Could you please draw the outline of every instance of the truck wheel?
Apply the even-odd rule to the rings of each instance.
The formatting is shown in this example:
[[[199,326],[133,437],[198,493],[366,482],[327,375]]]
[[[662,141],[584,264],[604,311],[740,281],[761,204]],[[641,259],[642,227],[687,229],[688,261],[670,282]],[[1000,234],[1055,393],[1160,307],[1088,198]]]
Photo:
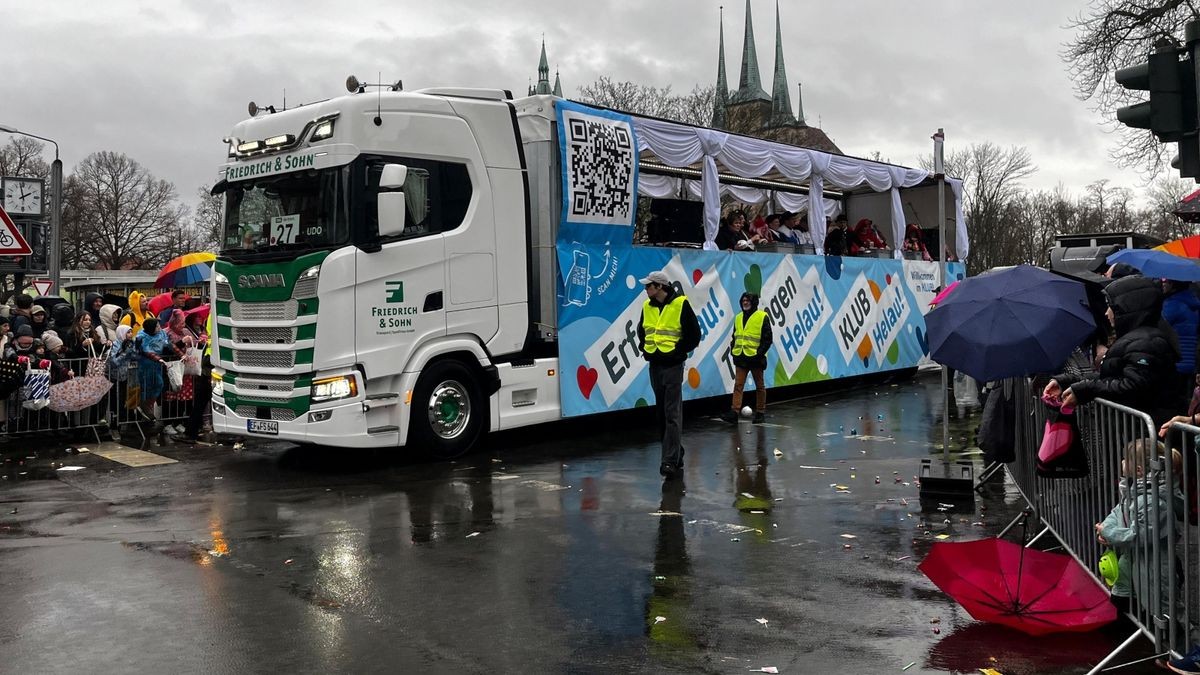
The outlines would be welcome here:
[[[457,458],[468,452],[480,436],[487,413],[486,403],[470,370],[461,363],[454,361],[441,361],[430,366],[422,375],[414,391],[410,432],[413,444],[421,448],[433,458],[442,460]]]

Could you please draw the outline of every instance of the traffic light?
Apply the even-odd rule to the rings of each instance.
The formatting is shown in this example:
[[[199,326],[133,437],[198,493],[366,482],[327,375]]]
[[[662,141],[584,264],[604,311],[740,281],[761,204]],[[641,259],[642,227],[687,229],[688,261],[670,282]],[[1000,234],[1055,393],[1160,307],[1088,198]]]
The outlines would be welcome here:
[[[1200,180],[1200,137],[1195,134],[1189,134],[1180,139],[1178,147],[1178,153],[1171,161],[1172,168],[1178,170],[1181,177]]]
[[[1168,43],[1149,55],[1147,62],[1120,69],[1116,73],[1116,80],[1124,89],[1149,91],[1149,100],[1117,109],[1117,120],[1129,127],[1150,130],[1162,142],[1179,142],[1185,133],[1196,131],[1197,126],[1196,109],[1196,85],[1192,59],[1188,49],[1172,47]]]
[[[1192,21],[1185,25],[1185,46],[1178,46],[1166,38],[1159,39],[1155,51],[1148,55],[1146,62],[1117,70],[1115,80],[1125,89],[1149,92],[1149,100],[1117,109],[1117,120],[1128,127],[1150,130],[1161,142],[1178,142],[1178,154],[1170,164],[1184,177],[1194,178],[1200,183],[1200,121],[1197,103],[1197,80],[1200,75],[1200,21]]]

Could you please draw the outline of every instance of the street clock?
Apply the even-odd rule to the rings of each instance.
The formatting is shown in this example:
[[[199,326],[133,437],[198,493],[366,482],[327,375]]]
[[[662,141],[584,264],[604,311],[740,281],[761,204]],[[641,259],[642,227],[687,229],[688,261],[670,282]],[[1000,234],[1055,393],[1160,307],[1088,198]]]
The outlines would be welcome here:
[[[36,178],[24,178],[4,177],[0,186],[2,194],[4,210],[11,216],[25,215],[40,216],[44,213],[44,180]]]

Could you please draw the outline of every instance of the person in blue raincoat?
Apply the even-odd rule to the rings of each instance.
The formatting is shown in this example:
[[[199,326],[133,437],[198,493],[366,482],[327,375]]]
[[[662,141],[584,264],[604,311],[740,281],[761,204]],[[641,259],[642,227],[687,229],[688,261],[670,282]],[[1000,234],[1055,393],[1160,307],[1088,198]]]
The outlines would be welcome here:
[[[170,343],[165,332],[160,327],[156,318],[151,317],[145,319],[135,340],[135,347],[138,358],[137,371],[140,390],[140,405],[138,409],[143,417],[149,421],[154,421],[154,406],[161,396],[164,388],[164,353],[173,353],[178,355],[178,350]]]

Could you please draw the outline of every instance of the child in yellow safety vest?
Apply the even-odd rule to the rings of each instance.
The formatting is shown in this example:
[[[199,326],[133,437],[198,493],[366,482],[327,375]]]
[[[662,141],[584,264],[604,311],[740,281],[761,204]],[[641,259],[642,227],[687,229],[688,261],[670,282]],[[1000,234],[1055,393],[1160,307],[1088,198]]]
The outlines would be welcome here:
[[[766,387],[764,376],[767,358],[766,353],[773,341],[770,320],[766,312],[758,309],[759,295],[747,292],[740,297],[741,312],[735,318],[731,346],[732,361],[735,367],[735,378],[731,409],[722,414],[722,420],[736,424],[742,407],[743,392],[748,373],[753,375],[756,389],[756,402],[752,422],[757,423],[765,421],[766,397]]]

